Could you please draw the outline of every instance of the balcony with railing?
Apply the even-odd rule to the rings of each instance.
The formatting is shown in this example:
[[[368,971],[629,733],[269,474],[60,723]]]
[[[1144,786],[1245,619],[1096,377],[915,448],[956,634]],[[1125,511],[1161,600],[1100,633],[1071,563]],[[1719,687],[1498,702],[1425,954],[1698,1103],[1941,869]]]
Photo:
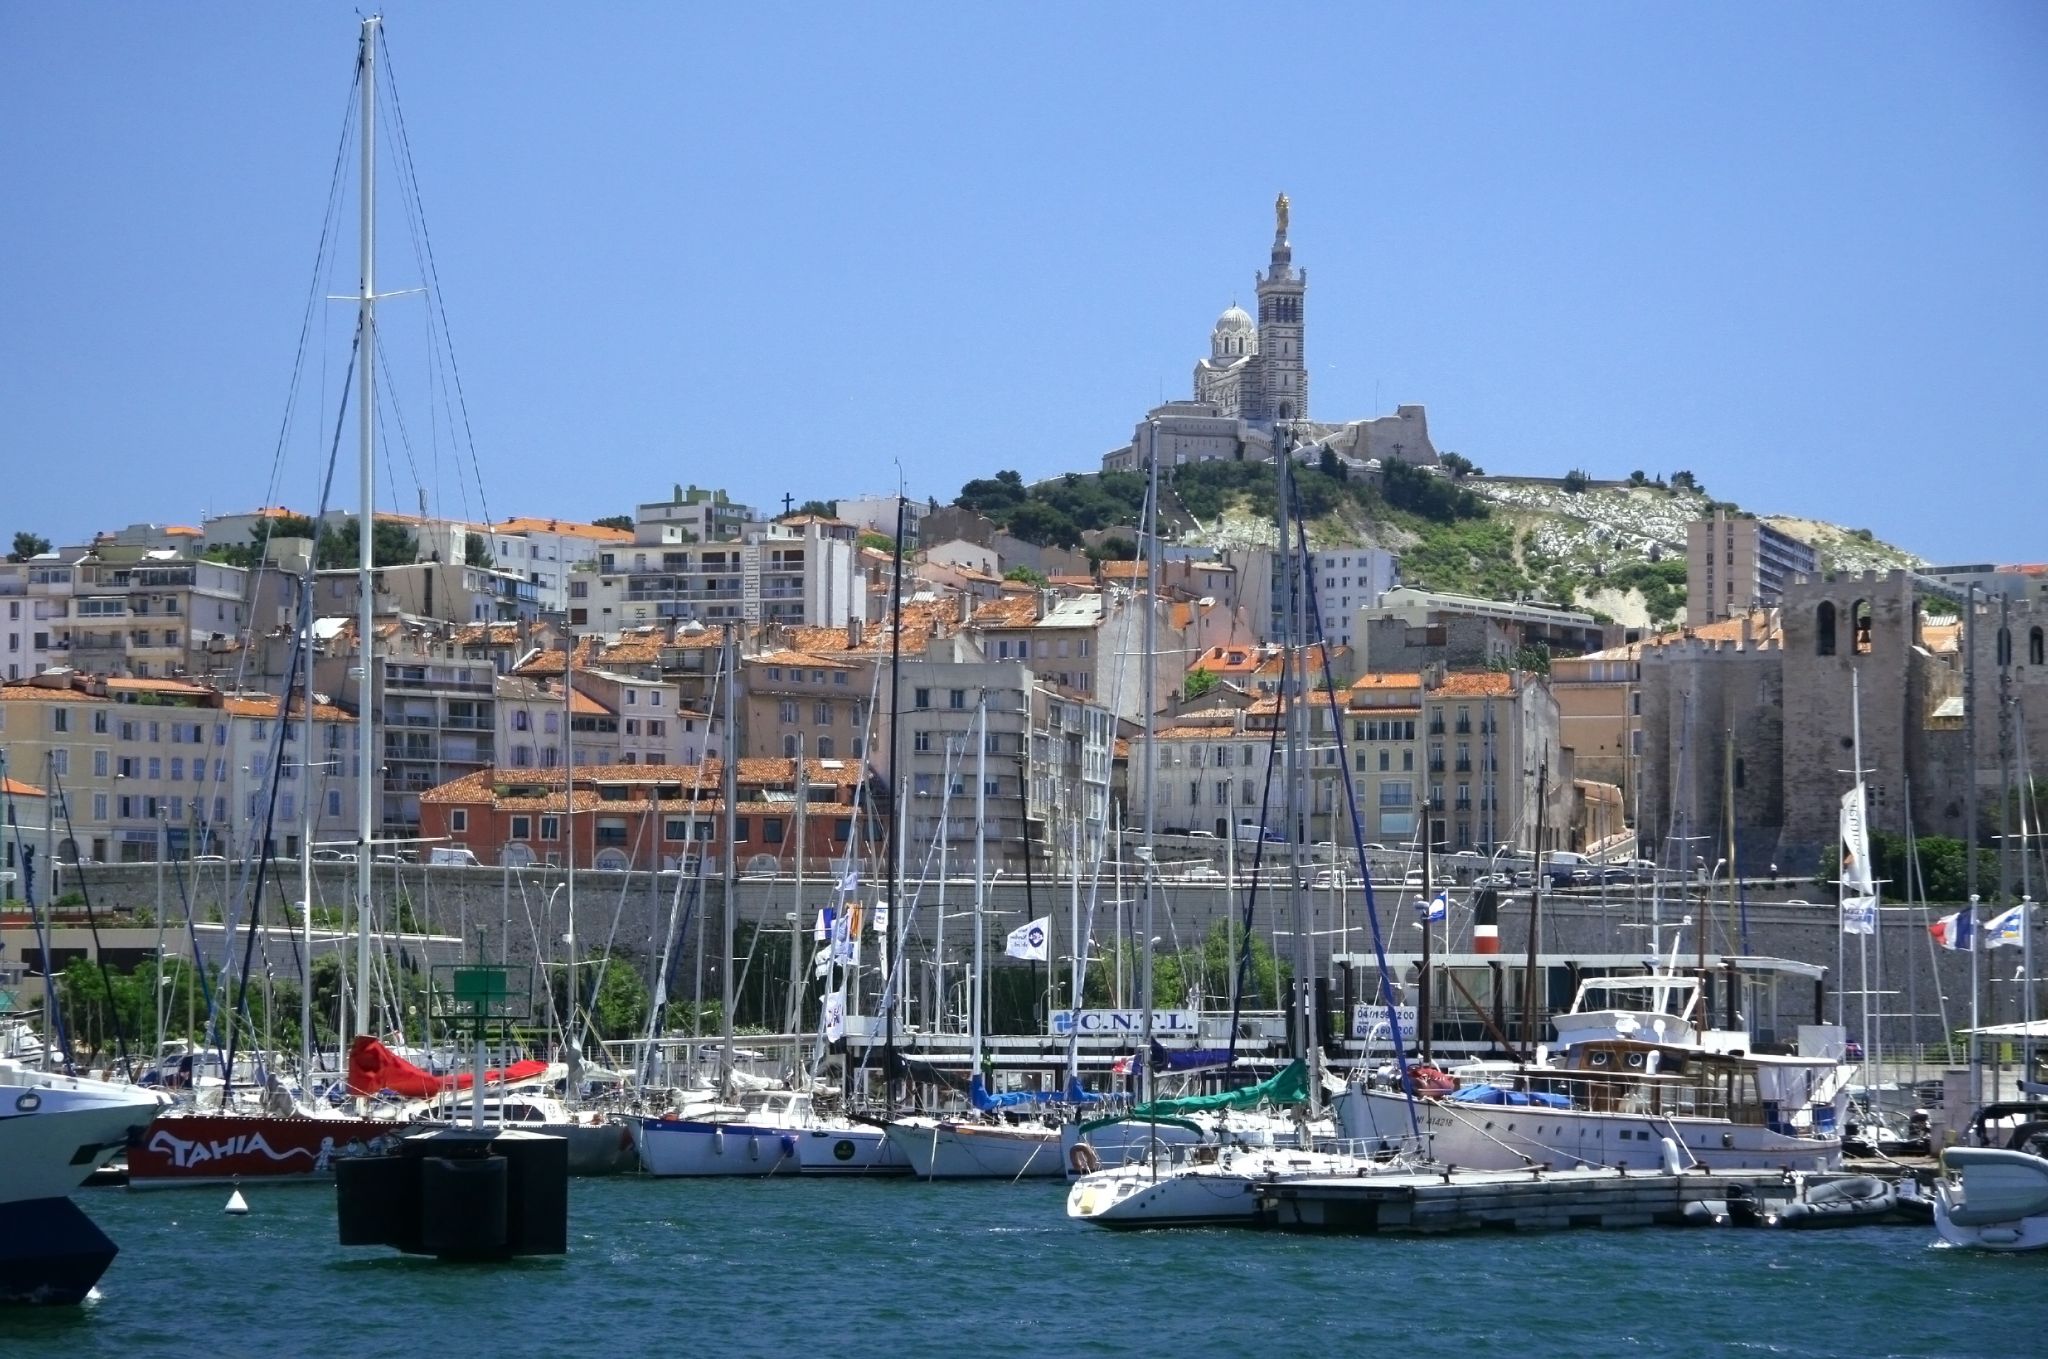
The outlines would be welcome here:
[[[1472,760],[1468,757],[1460,757],[1454,763],[1454,767],[1457,772],[1464,773],[1470,772],[1472,768]]]
[[[1442,736],[1445,732],[1445,722],[1439,717],[1431,720],[1428,725],[1428,734],[1435,736]]]

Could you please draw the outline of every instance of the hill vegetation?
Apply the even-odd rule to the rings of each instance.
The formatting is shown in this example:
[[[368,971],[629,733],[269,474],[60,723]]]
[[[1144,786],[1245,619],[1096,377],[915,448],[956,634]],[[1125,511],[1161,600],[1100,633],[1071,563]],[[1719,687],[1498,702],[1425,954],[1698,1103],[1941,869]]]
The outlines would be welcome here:
[[[1738,505],[1713,498],[1691,471],[1602,482],[1578,468],[1554,480],[1490,478],[1464,458],[1445,458],[1446,474],[1391,461],[1377,474],[1355,473],[1327,454],[1319,463],[1297,466],[1292,485],[1315,548],[1384,547],[1397,553],[1404,582],[1427,589],[1574,608],[1631,624],[1669,625],[1684,615],[1686,576],[1684,558],[1686,523],[1720,510],[1743,515]],[[1105,530],[1136,526],[1142,514],[1146,479],[1139,472],[1072,473],[1030,486],[1014,470],[968,482],[955,503],[982,513],[1014,536],[1042,545],[1074,547]],[[1161,517],[1164,533],[1185,542],[1231,547],[1269,546],[1276,540],[1273,467],[1270,463],[1218,461],[1185,464],[1163,471]],[[1883,569],[1917,560],[1867,533],[1809,521],[1774,519],[1767,522],[1818,547],[1824,569]]]

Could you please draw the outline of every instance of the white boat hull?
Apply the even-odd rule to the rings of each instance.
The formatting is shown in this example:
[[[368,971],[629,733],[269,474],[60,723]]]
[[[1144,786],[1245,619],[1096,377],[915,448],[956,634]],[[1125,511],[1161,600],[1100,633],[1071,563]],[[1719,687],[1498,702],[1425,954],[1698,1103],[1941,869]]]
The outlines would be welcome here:
[[[1105,1227],[1129,1229],[1253,1224],[1259,1217],[1259,1184],[1282,1178],[1328,1174],[1352,1176],[1406,1167],[1367,1161],[1349,1154],[1282,1149],[1257,1149],[1218,1154],[1208,1151],[1195,1152],[1196,1160],[1178,1157],[1179,1164],[1139,1163],[1091,1173],[1071,1184],[1066,1206],[1069,1218]]]
[[[164,1104],[160,1097],[138,1087],[37,1072],[9,1064],[0,1070],[0,1204],[66,1196],[152,1122]]]
[[[1944,1176],[1934,1187],[1934,1213],[1938,1233],[1949,1245],[2005,1252],[2048,1250],[2048,1159],[2012,1149],[1950,1148],[1941,1157]]]
[[[1419,1097],[1413,1107],[1432,1160],[1445,1165],[1484,1170],[1513,1170],[1536,1165],[1645,1169],[1661,1165],[1664,1140],[1677,1141],[1693,1163],[1705,1169],[1827,1171],[1841,1168],[1839,1138],[1798,1136],[1716,1118],[1607,1113],[1533,1106],[1466,1104]],[[1408,1100],[1397,1093],[1353,1087],[1334,1101],[1341,1136],[1357,1144],[1412,1137]]]
[[[910,1162],[893,1146],[883,1128],[858,1124],[842,1127],[812,1127],[797,1132],[797,1168],[801,1174],[825,1176],[868,1175],[903,1175],[911,1173]]]
[[[916,1177],[923,1179],[985,1179],[1058,1178],[1066,1173],[1058,1129],[1047,1127],[961,1123],[944,1120],[912,1119],[889,1124],[888,1138]]]
[[[634,1127],[641,1170],[648,1175],[666,1177],[699,1177],[722,1176],[760,1177],[796,1171],[796,1134],[786,1129],[735,1122],[712,1122],[642,1118]]]

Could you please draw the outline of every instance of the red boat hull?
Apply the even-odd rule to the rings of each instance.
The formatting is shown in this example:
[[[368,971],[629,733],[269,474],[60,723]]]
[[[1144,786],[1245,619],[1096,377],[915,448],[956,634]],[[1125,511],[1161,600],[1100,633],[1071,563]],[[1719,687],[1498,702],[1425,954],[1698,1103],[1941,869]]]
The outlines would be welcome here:
[[[128,1181],[132,1189],[242,1183],[330,1182],[335,1159],[382,1153],[413,1129],[408,1123],[366,1119],[224,1114],[175,1114],[156,1118],[127,1153]]]

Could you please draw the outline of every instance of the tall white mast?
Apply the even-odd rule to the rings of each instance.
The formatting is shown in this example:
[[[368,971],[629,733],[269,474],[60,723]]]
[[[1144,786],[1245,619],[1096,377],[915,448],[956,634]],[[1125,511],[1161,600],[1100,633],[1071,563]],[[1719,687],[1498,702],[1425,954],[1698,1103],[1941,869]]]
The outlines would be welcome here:
[[[382,17],[373,15],[363,20],[359,61],[361,157],[360,218],[360,282],[358,339],[359,505],[357,581],[358,595],[358,732],[359,738],[356,876],[357,965],[354,979],[357,1035],[371,1033],[370,926],[373,857],[372,842],[382,753],[376,748],[374,624],[375,368],[375,124],[376,90],[375,48]]]
[[[563,827],[566,899],[567,1019],[565,1042],[567,1093],[573,1103],[580,1083],[582,1026],[580,1022],[578,973],[575,934],[576,910],[575,886],[576,854],[573,815],[574,752],[573,733],[573,638],[565,638],[563,688],[564,811]]]
[[[1154,1008],[1155,861],[1156,752],[1155,729],[1157,641],[1156,628],[1158,589],[1158,499],[1159,477],[1156,421],[1148,421],[1148,488],[1144,504],[1146,580],[1143,623],[1141,695],[1144,751],[1143,780],[1145,795],[1143,822],[1141,948],[1139,978],[1141,1017],[1139,1098],[1149,1100],[1157,1087],[1152,1067]]]
[[[973,1074],[982,1071],[984,958],[986,871],[985,856],[986,834],[986,775],[987,695],[984,689],[980,698],[976,731],[976,836],[973,975],[970,990],[970,1025]]]
[[[737,674],[737,636],[734,624],[727,622],[723,628],[721,698],[724,720],[721,755],[721,779],[724,808],[724,851],[722,855],[723,959],[721,970],[722,994],[722,1090],[729,1096],[732,1092],[734,1068],[734,1001],[733,957],[736,927],[736,822],[738,741],[736,727],[734,688]]]

